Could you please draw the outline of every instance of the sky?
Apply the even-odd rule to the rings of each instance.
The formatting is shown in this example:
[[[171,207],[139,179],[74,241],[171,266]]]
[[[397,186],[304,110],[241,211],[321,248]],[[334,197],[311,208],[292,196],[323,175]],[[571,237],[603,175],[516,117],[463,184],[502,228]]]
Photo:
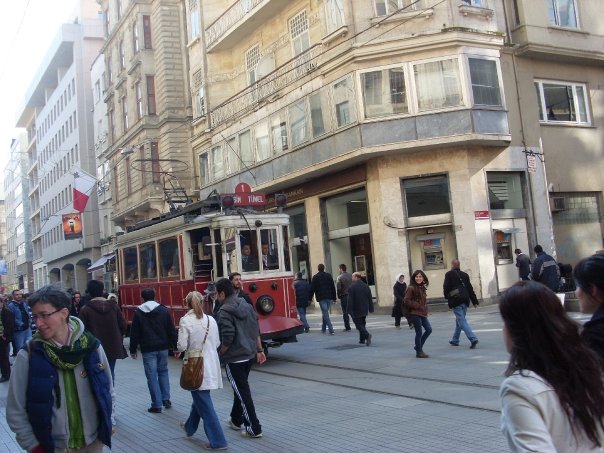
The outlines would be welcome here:
[[[4,171],[10,151],[11,140],[19,135],[15,127],[17,113],[23,104],[25,95],[28,90],[50,44],[57,33],[61,24],[70,22],[77,0],[10,0],[3,3],[0,18],[0,84],[0,97],[2,104],[0,111],[0,196],[2,196],[4,177]]]

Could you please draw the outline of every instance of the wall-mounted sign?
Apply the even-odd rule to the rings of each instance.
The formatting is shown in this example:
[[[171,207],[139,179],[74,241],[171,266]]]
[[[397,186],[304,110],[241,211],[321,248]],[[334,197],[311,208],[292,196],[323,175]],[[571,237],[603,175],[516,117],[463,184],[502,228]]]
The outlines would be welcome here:
[[[65,240],[82,238],[82,228],[81,213],[73,213],[71,214],[66,214],[62,215],[62,224],[64,235]]]
[[[475,216],[475,220],[485,219],[489,219],[489,211],[487,210],[482,210],[478,211],[474,211]]]

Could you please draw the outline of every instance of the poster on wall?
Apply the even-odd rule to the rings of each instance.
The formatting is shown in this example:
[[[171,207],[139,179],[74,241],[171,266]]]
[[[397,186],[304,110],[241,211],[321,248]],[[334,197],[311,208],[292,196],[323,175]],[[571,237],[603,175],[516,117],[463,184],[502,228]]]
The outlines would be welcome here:
[[[81,216],[79,213],[63,214],[62,217],[62,221],[64,236],[66,240],[82,238],[82,225]]]
[[[308,279],[307,270],[306,261],[300,261],[299,264],[299,272],[302,273],[302,278],[304,279]]]

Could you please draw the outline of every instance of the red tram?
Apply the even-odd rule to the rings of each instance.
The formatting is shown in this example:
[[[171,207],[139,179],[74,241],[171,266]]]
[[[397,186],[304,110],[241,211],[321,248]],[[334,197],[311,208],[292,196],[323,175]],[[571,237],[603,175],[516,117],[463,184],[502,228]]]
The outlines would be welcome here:
[[[203,201],[185,207],[176,213],[141,223],[118,237],[116,256],[119,280],[119,301],[127,322],[132,322],[134,311],[141,302],[140,293],[143,288],[155,289],[157,300],[169,309],[177,327],[181,317],[188,311],[184,301],[188,292],[195,290],[203,293],[210,282],[238,271],[242,277],[244,291],[249,294],[257,311],[263,344],[267,347],[296,341],[296,335],[303,332],[303,325],[297,318],[288,240],[289,215],[281,213],[270,213],[239,209],[209,209]],[[204,311],[211,313],[209,302]]]

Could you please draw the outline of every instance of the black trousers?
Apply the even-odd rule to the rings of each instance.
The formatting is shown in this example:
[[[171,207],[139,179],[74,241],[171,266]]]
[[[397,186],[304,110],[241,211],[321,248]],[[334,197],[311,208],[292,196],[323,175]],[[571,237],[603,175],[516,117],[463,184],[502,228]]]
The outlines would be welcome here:
[[[369,335],[369,333],[366,328],[366,317],[356,317],[352,319],[354,323],[356,328],[359,332],[359,340],[362,344],[365,342]]]
[[[347,311],[348,305],[348,295],[343,295],[340,299],[341,307],[343,315],[343,319],[345,328],[347,330],[351,330],[350,324],[349,315]]]
[[[247,432],[254,435],[262,432],[261,426],[256,414],[248,381],[249,374],[251,370],[253,359],[244,362],[230,363],[226,364],[225,368],[227,377],[233,389],[234,395],[233,405],[230,416],[233,423],[237,425],[243,424]]]
[[[10,340],[4,340],[0,337],[0,372],[2,377],[10,378],[11,370],[9,359]]]

